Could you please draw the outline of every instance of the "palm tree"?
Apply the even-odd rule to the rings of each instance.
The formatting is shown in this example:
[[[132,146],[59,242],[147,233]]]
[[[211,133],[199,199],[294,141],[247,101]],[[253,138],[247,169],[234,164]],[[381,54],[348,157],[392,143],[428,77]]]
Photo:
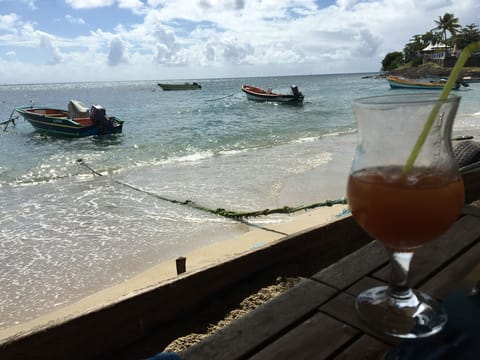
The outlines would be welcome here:
[[[424,46],[428,45],[430,43],[433,45],[438,43],[442,41],[443,39],[443,37],[441,33],[430,31],[428,31],[428,32],[422,35],[421,34],[421,39],[423,42]]]
[[[464,48],[469,44],[473,42],[480,41],[480,32],[477,25],[475,24],[472,24],[465,26],[458,34],[456,38],[456,44],[458,49],[462,49]]]
[[[438,20],[435,20],[437,27],[432,30],[440,30],[443,37],[444,46],[451,45],[449,46],[454,46],[455,43],[456,31],[461,28],[458,18],[455,17],[454,14],[446,13],[442,16],[438,16]],[[447,31],[452,35],[450,41],[447,42]],[[444,65],[445,57],[442,57],[442,66]]]
[[[406,63],[411,61],[415,59],[420,53],[424,46],[421,35],[416,35],[410,39],[409,43],[405,45],[403,50],[404,58]]]
[[[451,37],[455,37],[457,30],[461,28],[458,18],[455,17],[454,14],[449,13],[445,13],[443,16],[439,16],[438,20],[434,20],[437,26],[434,30],[440,30],[445,44],[447,43],[447,31],[453,36]]]

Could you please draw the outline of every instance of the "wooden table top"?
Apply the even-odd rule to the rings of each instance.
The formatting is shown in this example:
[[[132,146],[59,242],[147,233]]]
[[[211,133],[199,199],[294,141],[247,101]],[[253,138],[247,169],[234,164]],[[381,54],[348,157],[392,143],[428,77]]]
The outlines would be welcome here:
[[[253,360],[284,359],[331,359],[384,358],[387,353],[400,345],[400,340],[375,333],[358,318],[354,306],[355,296],[365,289],[387,283],[389,279],[390,271],[386,252],[380,243],[374,241],[301,282],[283,294],[264,304],[252,312],[237,320],[210,337],[184,351],[180,356],[183,360],[222,360],[249,359]],[[412,287],[417,288],[440,300],[445,300],[480,262],[480,215],[479,208],[468,205],[464,208],[464,216],[460,217],[447,233],[417,251],[411,266],[410,277]]]

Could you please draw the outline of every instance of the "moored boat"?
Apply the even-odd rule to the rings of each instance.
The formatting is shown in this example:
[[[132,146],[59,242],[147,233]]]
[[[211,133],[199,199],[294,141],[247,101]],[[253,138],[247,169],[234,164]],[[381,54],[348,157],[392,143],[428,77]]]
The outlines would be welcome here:
[[[270,88],[266,90],[259,87],[254,86],[250,85],[242,85],[242,91],[245,93],[248,100],[259,101],[265,102],[266,101],[270,102],[287,103],[303,103],[304,96],[298,89],[296,85],[291,86],[292,94],[285,94],[273,92]]]
[[[463,81],[468,84],[471,83],[478,83],[480,82],[480,78],[476,77],[468,76],[464,76],[463,78],[462,76],[462,81]]]
[[[196,90],[201,89],[201,85],[195,82],[191,83],[176,84],[160,83],[156,84],[163,89],[165,91],[186,90]]]
[[[30,106],[17,107],[14,109],[38,131],[49,135],[65,137],[80,137],[121,133],[123,126],[123,121],[113,116],[107,116],[104,107],[100,105],[94,105],[89,109],[86,105],[79,101],[75,100],[71,100],[68,105],[68,110],[39,106],[40,107]]]
[[[427,80],[409,79],[401,77],[395,76],[387,76],[386,79],[392,89],[414,89],[429,90],[427,89],[436,90],[441,90],[445,87],[447,80]],[[460,85],[468,87],[468,85],[462,80],[456,82],[453,88],[456,90],[460,88]]]

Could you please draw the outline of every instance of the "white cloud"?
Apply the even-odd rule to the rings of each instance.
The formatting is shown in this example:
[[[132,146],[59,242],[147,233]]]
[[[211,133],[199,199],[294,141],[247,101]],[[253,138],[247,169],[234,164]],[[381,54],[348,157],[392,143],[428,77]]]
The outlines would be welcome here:
[[[145,8],[145,4],[139,0],[66,0],[64,1],[74,9],[90,9],[94,8],[107,7],[117,4],[119,8],[131,10],[132,12],[140,14]]]
[[[167,63],[171,56],[171,53],[168,47],[164,44],[159,43],[157,46],[155,60],[157,63],[162,64]]]
[[[235,41],[235,39],[232,41],[223,43],[222,45],[223,59],[228,63],[239,64],[244,63],[247,56],[254,53],[254,48],[249,44],[243,44],[239,41]]]
[[[354,34],[351,44],[352,52],[352,57],[367,57],[371,54],[375,54],[378,48],[381,44],[381,41],[379,37],[374,35],[368,30],[364,29],[365,30],[361,30]]]
[[[65,2],[73,8],[76,9],[81,9],[94,8],[110,6],[114,4],[114,0],[65,0]]]
[[[336,3],[336,4],[339,8],[343,10],[352,8],[355,5],[360,1],[357,0],[337,0]]]
[[[32,10],[36,10],[37,8],[36,4],[36,0],[0,0],[0,3],[5,2],[14,2],[27,5],[27,7],[31,9]]]
[[[415,6],[424,10],[434,10],[446,7],[452,6],[455,1],[449,0],[414,0],[414,2]]]
[[[0,15],[0,30],[10,31],[14,31],[18,25],[19,26],[21,23],[20,18],[17,14],[13,13],[12,13],[4,15]]]
[[[81,25],[85,24],[85,21],[80,17],[74,17],[68,14],[66,16],[65,14],[65,19],[69,22],[73,24],[81,24]]]
[[[235,71],[239,73],[273,75],[275,71],[284,74],[292,71],[301,73],[377,71],[386,52],[401,51],[414,34],[423,34],[435,26],[435,20],[446,12],[452,12],[463,25],[479,22],[480,4],[474,0],[338,0],[320,9],[314,0],[297,1],[293,0],[175,0],[64,0],[71,8],[65,19],[73,23],[82,24],[85,31],[81,36],[54,35],[45,33],[33,19],[13,13],[0,15],[0,46],[8,51],[10,46],[36,48],[40,42],[49,64],[54,64],[58,71],[72,77],[76,68],[84,74],[100,73],[89,69],[101,69],[105,76],[149,78],[160,68],[171,76],[180,75],[187,77],[229,75],[236,76]],[[93,28],[82,19],[84,12],[75,10],[110,6],[109,28],[100,23]],[[12,47],[16,54],[16,66],[20,66],[20,51]],[[33,59],[24,58],[25,67]],[[111,25],[113,20],[123,23]]]
[[[63,57],[60,51],[57,47],[53,45],[51,38],[45,34],[39,34],[40,46],[46,53],[47,55],[48,63],[52,65],[59,64],[62,60]]]
[[[175,46],[176,42],[175,35],[173,31],[169,28],[160,24],[158,24],[151,28],[151,34],[155,40],[159,43],[164,44],[169,48],[171,48]]]
[[[118,2],[118,7],[122,9],[128,9],[137,14],[141,14],[144,9],[145,9],[145,5],[139,0],[117,0]]]
[[[127,63],[126,48],[126,46],[123,40],[119,38],[114,38],[110,43],[110,48],[108,56],[108,64],[111,66],[116,66],[123,63]]]

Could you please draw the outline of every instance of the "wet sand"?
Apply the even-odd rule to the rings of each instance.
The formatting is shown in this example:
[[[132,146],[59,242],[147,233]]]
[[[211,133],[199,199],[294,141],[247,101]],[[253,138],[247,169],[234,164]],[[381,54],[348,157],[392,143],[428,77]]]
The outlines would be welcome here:
[[[11,327],[0,330],[0,343],[11,337],[36,331],[102,308],[108,305],[144,292],[154,287],[172,282],[181,277],[205,269],[233,258],[240,257],[268,245],[281,240],[286,236],[323,224],[327,223],[344,216],[348,214],[347,205],[335,205],[331,207],[322,207],[293,216],[290,221],[272,226],[267,230],[254,227],[244,234],[229,240],[213,244],[196,250],[185,255],[186,261],[186,270],[184,274],[177,275],[175,259],[159,264],[136,276],[122,283],[103,290],[86,297],[79,301],[27,322]],[[285,282],[281,281],[266,292],[269,294],[276,294],[283,289],[288,288],[289,281]],[[272,297],[264,294],[260,296],[265,301]],[[252,306],[247,306],[248,310]]]

